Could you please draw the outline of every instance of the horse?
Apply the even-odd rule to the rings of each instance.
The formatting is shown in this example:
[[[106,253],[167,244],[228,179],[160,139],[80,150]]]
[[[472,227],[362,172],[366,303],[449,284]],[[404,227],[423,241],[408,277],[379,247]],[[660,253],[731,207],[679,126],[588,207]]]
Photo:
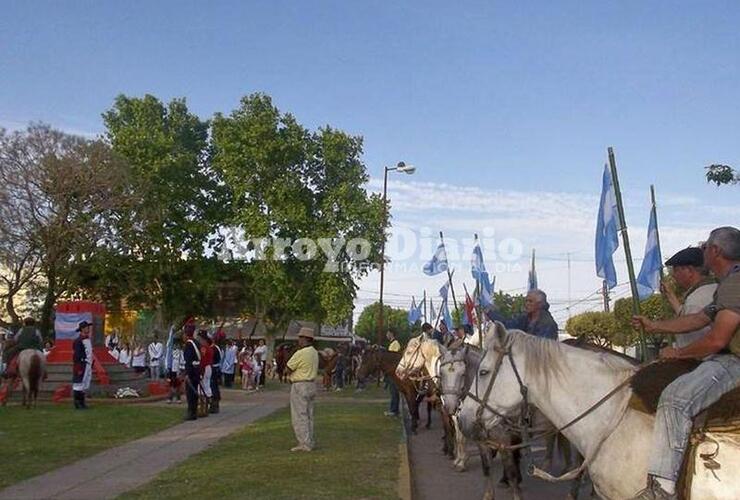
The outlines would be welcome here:
[[[282,344],[276,348],[274,357],[275,359],[275,368],[280,382],[284,383],[288,381],[286,369],[287,363],[294,351],[294,347],[289,344]]]
[[[499,323],[495,323],[489,344],[484,352],[473,384],[458,413],[459,425],[466,432],[497,445],[490,432],[504,425],[509,425],[522,406],[525,392],[530,400],[569,440],[586,459],[579,468],[556,478],[534,467],[534,475],[552,481],[571,479],[587,468],[596,491],[604,499],[632,498],[645,487],[655,417],[633,409],[628,405],[632,392],[628,384],[637,369],[632,362],[606,353],[581,349],[550,340],[538,338],[517,330],[508,331]],[[689,498],[737,498],[740,491],[740,476],[736,465],[740,462],[740,447],[731,439],[718,437],[717,444],[724,466],[694,471]],[[696,449],[696,464],[703,461]]]
[[[396,352],[390,352],[376,346],[370,346],[363,354],[359,369],[357,375],[358,381],[364,381],[372,373],[382,371],[386,377],[390,377],[397,386],[400,393],[404,396],[411,415],[411,429],[413,433],[417,432],[419,418],[419,406],[422,399],[418,394],[415,385],[410,381],[400,379],[396,374],[396,368],[401,358],[401,354]],[[431,406],[427,405],[427,418],[428,424],[431,420]]]
[[[41,382],[45,375],[45,358],[42,352],[35,349],[25,349],[17,355],[18,371],[18,375],[16,379],[8,380],[7,391],[4,403],[10,399],[12,390],[16,383],[17,378],[20,378],[23,390],[23,406],[29,409],[36,406],[36,404]]]
[[[322,384],[326,391],[330,390],[332,386],[332,378],[338,359],[338,354],[333,348],[326,348],[319,351],[319,368],[323,369]]]

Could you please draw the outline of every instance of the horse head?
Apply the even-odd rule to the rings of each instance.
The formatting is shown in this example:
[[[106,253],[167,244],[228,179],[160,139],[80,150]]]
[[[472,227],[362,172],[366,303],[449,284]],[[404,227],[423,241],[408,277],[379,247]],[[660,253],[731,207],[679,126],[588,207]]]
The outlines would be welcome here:
[[[520,412],[523,399],[519,378],[523,372],[522,360],[515,361],[510,352],[515,335],[511,333],[499,322],[493,322],[488,325],[486,333],[486,342],[478,368],[469,390],[460,407],[458,414],[458,421],[464,433],[482,439],[489,436],[512,417]]]
[[[357,372],[357,377],[360,382],[364,382],[371,373],[378,371],[380,367],[379,356],[379,348],[375,344],[367,347],[362,354]]]
[[[468,348],[467,345],[448,349],[444,347],[440,347],[441,355],[439,361],[438,373],[439,379],[439,387],[443,404],[446,410],[450,414],[454,414],[465,395],[465,386],[467,366],[466,359],[466,352]]]
[[[440,356],[440,345],[437,341],[429,339],[421,335],[411,339],[408,344],[396,369],[396,375],[402,379],[421,376],[425,368],[429,377],[436,377],[437,373],[437,363]]]

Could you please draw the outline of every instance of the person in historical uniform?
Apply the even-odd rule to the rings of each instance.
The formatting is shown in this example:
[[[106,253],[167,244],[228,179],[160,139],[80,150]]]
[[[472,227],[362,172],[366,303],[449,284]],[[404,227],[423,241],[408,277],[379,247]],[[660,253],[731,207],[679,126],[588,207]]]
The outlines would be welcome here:
[[[202,390],[205,394],[207,406],[210,409],[213,395],[211,383],[211,379],[213,374],[213,366],[214,349],[210,339],[206,330],[200,330],[198,333],[198,342],[200,345],[200,368],[201,386]]]
[[[292,424],[298,444],[290,450],[311,452],[315,446],[314,433],[314,400],[317,392],[315,380],[318,372],[319,358],[318,352],[313,346],[314,334],[312,328],[302,327],[298,334],[298,348],[288,361],[286,367],[291,382],[290,403]]]
[[[86,392],[90,386],[92,375],[92,366],[93,362],[92,343],[90,339],[93,324],[83,321],[78,324],[77,332],[80,333],[73,343],[73,385],[72,383],[74,407],[77,409],[87,409],[86,400]]]
[[[221,346],[223,346],[225,341],[225,334],[220,330],[214,334],[214,338],[211,342],[211,346],[213,350],[212,373],[210,385],[211,385],[212,398],[209,408],[209,412],[213,414],[219,413],[220,409],[220,401],[221,397],[220,388],[222,375],[221,374],[221,364],[223,357],[223,351]]]
[[[201,381],[200,373],[200,366],[201,356],[199,347],[194,339],[194,334],[195,328],[194,324],[188,324],[184,325],[183,354],[186,387],[187,411],[186,420],[197,420],[198,392]]]

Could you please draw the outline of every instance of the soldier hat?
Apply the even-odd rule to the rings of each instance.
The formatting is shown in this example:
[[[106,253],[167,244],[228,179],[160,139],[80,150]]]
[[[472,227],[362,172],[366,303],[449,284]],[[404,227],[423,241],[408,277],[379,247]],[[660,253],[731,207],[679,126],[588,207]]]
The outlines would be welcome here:
[[[78,324],[78,328],[74,331],[79,332],[80,332],[85,328],[89,326],[93,326],[93,324],[88,322],[85,320],[84,320]]]
[[[678,252],[665,262],[665,266],[683,266],[702,267],[704,263],[703,260],[703,253],[701,249],[696,247],[688,247]]]

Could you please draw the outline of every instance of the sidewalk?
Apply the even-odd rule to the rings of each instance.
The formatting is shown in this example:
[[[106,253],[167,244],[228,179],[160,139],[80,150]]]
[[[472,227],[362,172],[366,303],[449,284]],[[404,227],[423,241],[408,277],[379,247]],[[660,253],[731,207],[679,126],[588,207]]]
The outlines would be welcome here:
[[[288,404],[288,394],[285,390],[263,392],[246,395],[240,391],[223,390],[221,413],[191,422],[185,422],[160,432],[106,451],[17,484],[0,491],[0,499],[93,499],[114,498],[151,481],[156,475],[208,447],[228,435]],[[94,418],[94,408],[90,412]]]

